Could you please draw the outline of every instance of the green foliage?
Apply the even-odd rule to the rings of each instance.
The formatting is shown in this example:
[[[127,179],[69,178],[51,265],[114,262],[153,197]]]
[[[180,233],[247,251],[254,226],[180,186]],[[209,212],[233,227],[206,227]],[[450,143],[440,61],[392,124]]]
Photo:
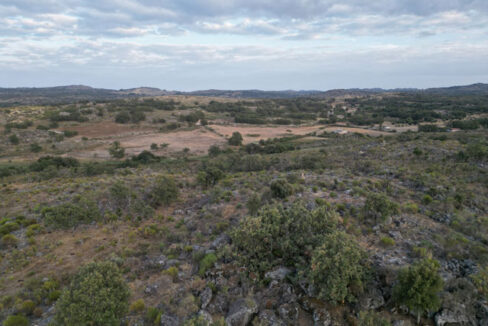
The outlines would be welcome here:
[[[430,204],[433,200],[433,198],[428,194],[427,194],[423,196],[422,198],[422,202],[425,206],[426,205]]]
[[[359,325],[357,326],[391,326],[391,323],[386,319],[379,314],[374,311],[361,311],[359,314]]]
[[[16,237],[12,234],[5,234],[1,239],[1,244],[6,247],[10,247],[15,246],[17,245],[19,241],[17,237]]]
[[[355,296],[362,291],[362,285],[365,277],[366,269],[364,264],[365,254],[353,237],[341,231],[334,231],[324,237],[323,243],[313,251],[309,276],[309,280],[318,290],[318,296],[322,299],[334,302],[355,301]]]
[[[278,179],[271,182],[270,187],[273,197],[283,199],[293,194],[293,186],[285,180],[283,179]]]
[[[208,155],[212,157],[218,156],[218,155],[222,153],[222,151],[218,145],[212,145],[208,150]]]
[[[94,201],[81,197],[77,197],[73,202],[61,204],[57,206],[43,208],[41,212],[41,216],[45,224],[54,228],[67,229],[82,224],[88,224],[101,219],[101,215],[97,205]]]
[[[262,205],[262,201],[258,194],[254,193],[253,193],[249,199],[246,204],[246,206],[250,215],[256,215],[258,211],[261,207]]]
[[[380,239],[380,243],[384,246],[387,247],[394,246],[395,244],[395,243],[394,239],[393,239],[389,237],[383,237]]]
[[[156,179],[153,185],[150,190],[148,197],[150,203],[153,207],[157,207],[161,205],[167,205],[176,200],[179,194],[179,190],[173,177],[167,176],[161,176]]]
[[[398,209],[397,204],[389,200],[387,196],[383,194],[371,193],[366,199],[365,203],[363,207],[363,215],[366,219],[371,220],[376,224],[380,222],[384,222],[393,214],[397,213]]]
[[[36,143],[32,143],[34,144],[30,144],[30,151],[34,153],[38,153],[42,151],[42,147],[38,144]]]
[[[39,172],[44,170],[50,167],[54,167],[58,169],[61,168],[66,168],[77,167],[80,165],[79,161],[73,158],[69,157],[59,157],[47,156],[43,156],[35,162],[30,165],[30,170]]]
[[[12,316],[8,316],[5,320],[3,324],[3,326],[29,326],[29,321],[26,317],[18,315],[10,315]]]
[[[424,259],[409,267],[402,269],[398,277],[398,282],[393,289],[393,297],[396,303],[400,305],[406,305],[412,311],[417,313],[418,318],[423,312],[436,311],[440,305],[439,293],[443,287],[443,282],[438,272],[440,265],[438,261],[431,259]]]
[[[130,305],[129,311],[133,313],[139,313],[145,310],[145,303],[143,299],[139,299],[135,301]]]
[[[335,229],[338,223],[338,217],[336,213],[323,206],[312,211],[307,210],[301,203],[296,203],[291,207],[286,209],[281,206],[272,207],[268,206],[260,210],[256,216],[247,216],[232,233],[233,244],[239,253],[240,262],[246,266],[252,272],[256,273],[261,277],[273,267],[282,265],[294,267],[307,266],[310,258],[310,254],[314,248],[322,243],[324,235]]]
[[[79,134],[78,133],[77,131],[76,131],[67,130],[63,131],[64,136],[70,138],[75,136]]]
[[[58,325],[71,325],[75,326],[90,325],[96,326],[115,325],[120,325],[120,320],[124,316],[128,309],[129,290],[127,285],[116,265],[109,262],[91,263],[81,268],[78,273],[74,276],[68,289],[64,291],[56,306],[56,311],[55,320]]]
[[[20,307],[20,310],[23,314],[27,315],[31,315],[36,307],[36,304],[31,300],[27,300],[23,301]]]
[[[471,278],[478,291],[478,292],[485,300],[488,299],[488,266],[486,266],[479,269],[478,273],[475,274],[471,276]]]
[[[215,166],[211,165],[206,167],[199,171],[197,178],[198,182],[204,187],[208,187],[215,186],[219,180],[221,180],[225,175],[223,171],[219,168]]]
[[[202,278],[205,275],[206,271],[213,267],[217,259],[216,255],[212,253],[205,255],[199,264],[199,274]]]
[[[243,141],[243,139],[242,135],[238,132],[233,132],[232,136],[230,137],[228,141],[229,145],[234,146],[241,146]]]
[[[125,150],[122,146],[121,148],[120,142],[116,141],[112,143],[108,151],[109,151],[109,154],[114,158],[123,158],[125,155]]]
[[[11,134],[13,135],[9,136],[9,138],[8,138],[11,144],[15,145],[19,144],[20,141],[17,135],[15,134]]]
[[[147,310],[145,318],[146,322],[147,322],[151,325],[159,326],[161,323],[161,316],[162,314],[160,310],[154,307],[149,307]]]

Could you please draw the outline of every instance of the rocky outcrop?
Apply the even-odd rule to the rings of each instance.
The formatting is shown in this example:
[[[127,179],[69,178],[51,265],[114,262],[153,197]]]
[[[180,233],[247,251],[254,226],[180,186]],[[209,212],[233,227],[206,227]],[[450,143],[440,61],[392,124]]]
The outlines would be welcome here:
[[[258,306],[255,300],[250,298],[242,298],[244,299],[239,299],[233,302],[230,307],[229,312],[225,320],[227,326],[245,326],[249,324],[253,317],[258,311]]]

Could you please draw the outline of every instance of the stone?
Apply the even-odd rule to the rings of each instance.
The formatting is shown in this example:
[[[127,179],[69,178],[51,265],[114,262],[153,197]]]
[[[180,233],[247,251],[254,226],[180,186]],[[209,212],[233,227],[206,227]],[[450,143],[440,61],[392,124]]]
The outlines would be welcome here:
[[[222,234],[219,236],[211,243],[210,248],[213,249],[217,249],[225,245],[230,243],[230,237],[226,234]]]
[[[285,267],[280,267],[272,271],[265,273],[265,277],[270,279],[273,280],[283,280],[291,271],[291,270]]]
[[[276,315],[272,310],[264,310],[259,313],[258,318],[258,322],[263,325],[274,326],[286,326],[287,324],[282,320],[278,317]]]
[[[228,303],[227,298],[220,294],[218,294],[210,301],[212,302],[208,304],[207,309],[211,314],[221,314],[221,315],[226,313],[228,308]]]
[[[468,316],[460,311],[457,311],[443,308],[439,313],[437,313],[434,318],[436,326],[452,325],[461,326],[465,326],[472,325]]]
[[[384,298],[381,292],[378,287],[374,286],[370,286],[360,298],[359,300],[359,304],[361,308],[361,310],[375,310],[383,306],[384,306],[385,302]]]
[[[229,312],[225,320],[227,326],[245,326],[249,324],[253,317],[258,311],[258,306],[255,300],[251,298],[242,298],[244,299],[239,299],[233,302],[230,307]]]
[[[314,326],[331,326],[332,322],[331,317],[328,311],[324,308],[317,308],[319,309],[314,309],[313,314],[313,316]]]
[[[168,315],[164,314],[162,315],[161,316],[161,326],[177,326],[179,325],[179,321],[177,317],[175,317]]]
[[[206,287],[203,291],[200,296],[201,306],[202,309],[204,309],[207,307],[211,300],[213,295],[212,290],[208,287]]]
[[[278,313],[282,320],[286,321],[289,324],[294,324],[298,321],[299,313],[299,305],[295,304],[286,303],[278,307]]]
[[[397,320],[392,323],[392,326],[411,326],[411,322],[407,320]]]
[[[200,310],[198,314],[201,317],[209,324],[211,324],[213,323],[213,319],[209,312],[208,312],[204,310]]]

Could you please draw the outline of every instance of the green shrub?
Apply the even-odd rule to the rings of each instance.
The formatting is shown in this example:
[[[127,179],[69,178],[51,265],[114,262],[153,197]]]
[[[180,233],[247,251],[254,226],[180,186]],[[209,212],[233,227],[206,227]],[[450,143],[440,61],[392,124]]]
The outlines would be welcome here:
[[[341,231],[336,231],[325,236],[322,244],[313,251],[309,273],[309,280],[318,290],[318,297],[322,299],[334,302],[355,301],[357,295],[362,292],[363,281],[365,277],[366,269],[364,264],[365,254],[353,237]]]
[[[430,204],[433,200],[433,198],[428,194],[427,194],[423,196],[422,201],[423,204],[426,205]]]
[[[149,307],[146,313],[145,320],[151,325],[157,325],[159,326],[161,323],[161,311],[158,309],[154,307]]]
[[[102,263],[91,263],[81,268],[78,273],[74,276],[69,287],[63,293],[56,306],[56,311],[55,320],[57,325],[120,325],[120,320],[124,316],[128,309],[129,290],[127,285],[116,265],[110,262],[104,262]]]
[[[471,276],[471,278],[478,291],[478,292],[485,300],[488,299],[488,266],[486,266],[479,269],[478,273],[475,274]]]
[[[170,267],[164,271],[164,274],[171,276],[174,282],[177,279],[178,275],[178,268],[174,266],[173,266],[171,267]]]
[[[283,199],[293,194],[293,186],[283,179],[278,179],[271,182],[270,186],[271,192],[273,197]]]
[[[20,225],[15,221],[13,221],[7,220],[4,224],[0,224],[0,236],[5,235],[20,229]]]
[[[66,131],[63,131],[64,136],[70,138],[75,136],[79,134],[78,133],[77,131],[64,130]]]
[[[440,265],[438,261],[431,259],[424,259],[409,267],[402,269],[398,277],[398,282],[393,289],[393,298],[397,304],[407,306],[413,312],[417,314],[418,323],[421,315],[425,312],[432,312],[437,310],[440,306],[440,299],[438,295],[443,287],[443,281],[438,272]]]
[[[233,132],[232,136],[230,137],[228,141],[229,145],[236,146],[241,146],[243,141],[243,139],[242,135],[238,132]]]
[[[36,304],[31,300],[27,300],[23,301],[20,307],[20,310],[23,314],[27,315],[31,315],[36,307]]]
[[[122,146],[121,148],[120,142],[116,141],[112,143],[108,150],[111,157],[116,158],[123,158],[125,155],[125,150]]]
[[[57,206],[42,209],[41,216],[46,225],[57,228],[67,229],[82,224],[88,224],[101,219],[101,215],[97,205],[94,201],[82,198],[78,198],[78,200],[74,202],[61,204]]]
[[[395,244],[395,243],[394,239],[393,239],[389,237],[383,237],[380,239],[380,243],[384,246],[387,247],[394,246]]]
[[[167,205],[177,199],[179,192],[178,188],[175,181],[172,177],[166,176],[161,176],[155,181],[148,195],[149,201],[153,207],[157,207],[161,205]]]
[[[231,234],[234,246],[238,252],[240,261],[252,272],[261,277],[272,268],[278,266],[302,267],[308,265],[311,250],[322,243],[323,236],[335,229],[338,223],[338,214],[324,207],[320,207],[312,211],[307,210],[302,203],[296,203],[291,207],[286,209],[281,206],[272,207],[268,206],[260,210],[256,216],[248,216],[242,220],[240,225]]]
[[[34,143],[30,145],[30,151],[34,153],[40,153],[38,152],[42,151],[42,147],[38,144],[36,143]]]
[[[5,326],[29,326],[29,321],[26,317],[18,315],[10,315],[12,316],[8,316],[5,320],[3,324]]]
[[[199,266],[199,274],[202,278],[205,275],[206,271],[213,267],[215,263],[217,260],[217,258],[215,254],[211,253],[204,256],[202,260],[200,261]]]
[[[373,193],[368,196],[363,207],[363,216],[367,219],[372,220],[376,224],[380,222],[384,222],[393,214],[397,213],[398,209],[397,204],[389,200],[387,196],[383,194],[379,194]]]
[[[225,176],[225,173],[219,168],[215,166],[208,166],[199,171],[199,172],[197,176],[197,180],[199,184],[200,184],[204,187],[208,187],[215,186],[218,182],[220,180]]]
[[[7,234],[2,237],[1,240],[2,245],[8,247],[15,246],[17,245],[19,241],[17,237],[16,237],[12,234]]]
[[[418,213],[419,209],[418,205],[415,203],[406,203],[403,207],[403,208],[405,212],[413,214]]]
[[[135,301],[130,305],[129,311],[133,313],[139,313],[145,310],[145,303],[143,299],[139,299]]]
[[[8,137],[10,138],[8,138],[11,144],[15,145],[19,144],[20,141],[17,135],[13,134],[10,136]]]
[[[250,215],[256,215],[259,209],[261,208],[262,204],[261,198],[260,198],[258,194],[254,193],[253,193],[249,199],[246,204],[246,206]]]

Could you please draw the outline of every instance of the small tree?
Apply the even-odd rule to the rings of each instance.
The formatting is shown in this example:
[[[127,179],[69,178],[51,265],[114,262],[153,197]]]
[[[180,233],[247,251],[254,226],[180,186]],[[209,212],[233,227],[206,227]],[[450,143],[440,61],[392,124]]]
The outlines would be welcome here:
[[[109,151],[109,154],[114,158],[123,158],[125,154],[125,150],[122,146],[121,148],[120,142],[116,141],[114,142],[113,142],[108,151]]]
[[[241,146],[243,141],[243,139],[242,135],[238,132],[233,132],[232,136],[230,137],[228,141],[229,145],[236,146]]]
[[[365,254],[356,242],[354,238],[341,231],[335,231],[325,236],[322,245],[316,248],[313,252],[311,262],[311,267],[309,273],[309,278],[312,284],[316,286],[319,298],[335,302],[353,302],[357,294],[361,292],[366,270],[364,263]]]
[[[223,178],[225,174],[220,168],[213,166],[209,166],[199,171],[197,178],[198,182],[204,187],[210,187],[216,185],[218,181],[222,179]]]
[[[222,152],[219,146],[217,145],[212,145],[208,150],[208,155],[212,157],[218,156]]]
[[[256,214],[261,206],[262,206],[262,201],[258,194],[254,193],[253,193],[249,199],[246,204],[246,206],[250,215],[256,215]]]
[[[81,268],[79,272],[75,275],[69,287],[62,294],[57,304],[55,319],[57,325],[90,325],[94,326],[111,325],[115,326],[120,324],[120,320],[128,310],[128,300],[130,295],[128,287],[116,265],[110,262],[105,262],[101,263],[91,263]]]
[[[167,205],[177,199],[179,191],[175,181],[172,177],[166,176],[160,176],[155,182],[149,194],[148,193],[149,200],[152,206],[156,207],[162,205],[162,204]]]
[[[283,179],[279,179],[272,182],[271,181],[270,187],[273,197],[283,199],[293,194],[293,189],[292,185],[285,180]]]
[[[409,309],[417,314],[417,323],[419,323],[421,314],[425,312],[434,311],[438,309],[440,305],[440,300],[438,294],[443,289],[443,281],[438,272],[440,265],[438,261],[431,259],[424,259],[411,266],[403,269],[400,273],[398,278],[398,282],[393,290],[393,297],[397,304],[406,305]]]
[[[373,193],[368,196],[363,207],[363,216],[368,219],[372,219],[376,225],[378,222],[385,222],[392,214],[396,213],[398,209],[396,204],[388,199],[387,195]]]

